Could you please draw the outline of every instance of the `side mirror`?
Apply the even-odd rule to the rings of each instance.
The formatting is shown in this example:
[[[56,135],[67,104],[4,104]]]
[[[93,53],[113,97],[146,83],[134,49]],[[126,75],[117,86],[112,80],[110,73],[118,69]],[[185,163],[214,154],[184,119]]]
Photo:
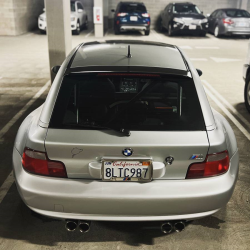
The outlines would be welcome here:
[[[83,11],[83,9],[78,9],[78,13],[82,13]]]
[[[44,13],[45,12],[45,8],[43,8]]]
[[[58,72],[61,66],[56,66],[52,67],[52,70],[51,71],[56,75]]]
[[[203,73],[202,72],[200,69],[196,69],[199,76],[202,76]]]
[[[111,9],[111,12],[115,12],[115,10],[113,9]]]
[[[208,17],[210,17],[210,14],[205,15]]]

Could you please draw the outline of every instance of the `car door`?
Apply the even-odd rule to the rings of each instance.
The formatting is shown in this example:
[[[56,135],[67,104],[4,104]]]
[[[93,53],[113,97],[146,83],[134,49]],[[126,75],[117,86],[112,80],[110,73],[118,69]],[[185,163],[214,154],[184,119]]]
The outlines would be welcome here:
[[[81,25],[83,25],[86,21],[86,12],[83,7],[81,3],[79,2],[77,2],[77,11],[78,15]]]
[[[166,25],[167,29],[169,25],[172,21],[173,15],[173,6],[171,3],[168,7],[166,14]]]
[[[209,17],[208,19],[209,23],[209,32],[213,32],[215,27],[214,28],[215,21],[215,17],[219,10],[215,10]]]
[[[163,27],[167,28],[166,23],[166,15],[169,5],[167,5],[164,10],[163,10],[161,14],[162,24]]]

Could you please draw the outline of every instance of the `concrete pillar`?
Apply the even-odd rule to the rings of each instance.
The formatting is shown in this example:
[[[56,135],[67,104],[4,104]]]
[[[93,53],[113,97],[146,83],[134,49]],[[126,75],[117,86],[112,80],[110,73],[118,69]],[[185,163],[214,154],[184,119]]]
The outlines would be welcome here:
[[[94,23],[95,37],[103,37],[104,35],[104,28],[103,11],[103,6],[104,6],[103,2],[104,0],[94,0],[94,10],[93,8],[94,13],[93,20],[94,18]],[[106,1],[108,0],[105,0]]]
[[[46,15],[47,23],[47,28],[48,46],[49,54],[50,68],[57,65],[61,65],[66,57],[72,49],[72,38],[70,16],[70,0],[45,0]],[[52,72],[51,75],[51,81],[53,81],[55,76]]]
[[[241,4],[240,8],[243,9],[247,10],[248,4],[248,0],[241,0]]]

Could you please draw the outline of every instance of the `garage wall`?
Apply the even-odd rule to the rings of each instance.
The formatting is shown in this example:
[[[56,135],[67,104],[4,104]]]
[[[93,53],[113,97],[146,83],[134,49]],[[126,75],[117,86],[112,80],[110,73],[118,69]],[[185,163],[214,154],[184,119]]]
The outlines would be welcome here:
[[[199,9],[203,11],[205,15],[209,13],[211,14],[215,9],[222,8],[237,8],[240,0],[192,0],[188,2],[191,2],[195,4],[199,7]],[[155,26],[157,22],[159,16],[161,12],[166,6],[169,3],[174,1],[172,0],[137,0],[135,1],[142,2],[146,5],[146,6],[151,16],[152,23],[152,26]],[[103,0],[105,1],[109,1],[109,7],[111,11],[111,9],[115,9],[120,0]],[[109,16],[110,19],[113,19],[114,14],[110,11]],[[185,0],[177,0],[173,2],[185,2]],[[133,2],[133,0],[127,0],[125,1],[129,1]],[[112,20],[110,20],[110,23],[112,23]],[[248,3],[248,4],[250,8],[250,4]]]
[[[93,22],[93,8],[94,4],[93,2],[95,1],[91,0],[80,0],[82,3],[87,13],[88,17],[88,19],[90,23]]]
[[[0,35],[13,35],[13,36],[22,34],[27,32],[37,27],[37,20],[38,16],[42,13],[44,6],[43,0],[0,0]]]

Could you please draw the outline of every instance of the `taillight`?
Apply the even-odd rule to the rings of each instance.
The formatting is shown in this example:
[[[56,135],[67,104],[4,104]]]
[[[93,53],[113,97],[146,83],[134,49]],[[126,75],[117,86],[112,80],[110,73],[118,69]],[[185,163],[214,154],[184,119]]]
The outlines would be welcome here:
[[[223,152],[212,154],[207,155],[205,162],[198,163],[194,163],[190,165],[187,173],[186,179],[199,178],[210,177],[219,175],[223,174],[227,172],[229,168],[229,162],[230,164],[229,158],[228,151],[223,151]]]
[[[223,23],[225,24],[229,24],[230,25],[234,23],[234,21],[229,18],[225,18],[224,20],[223,18]]]
[[[118,13],[117,16],[123,17],[129,14],[127,13]]]
[[[27,148],[26,147],[23,153],[22,160],[22,162],[23,168],[28,172],[39,175],[49,176],[54,177],[58,177],[67,178],[67,175],[65,167],[63,163],[58,161],[53,161],[49,160],[46,154],[47,153],[37,151]]]
[[[151,16],[147,13],[142,13],[142,16],[145,17],[149,17]]]

